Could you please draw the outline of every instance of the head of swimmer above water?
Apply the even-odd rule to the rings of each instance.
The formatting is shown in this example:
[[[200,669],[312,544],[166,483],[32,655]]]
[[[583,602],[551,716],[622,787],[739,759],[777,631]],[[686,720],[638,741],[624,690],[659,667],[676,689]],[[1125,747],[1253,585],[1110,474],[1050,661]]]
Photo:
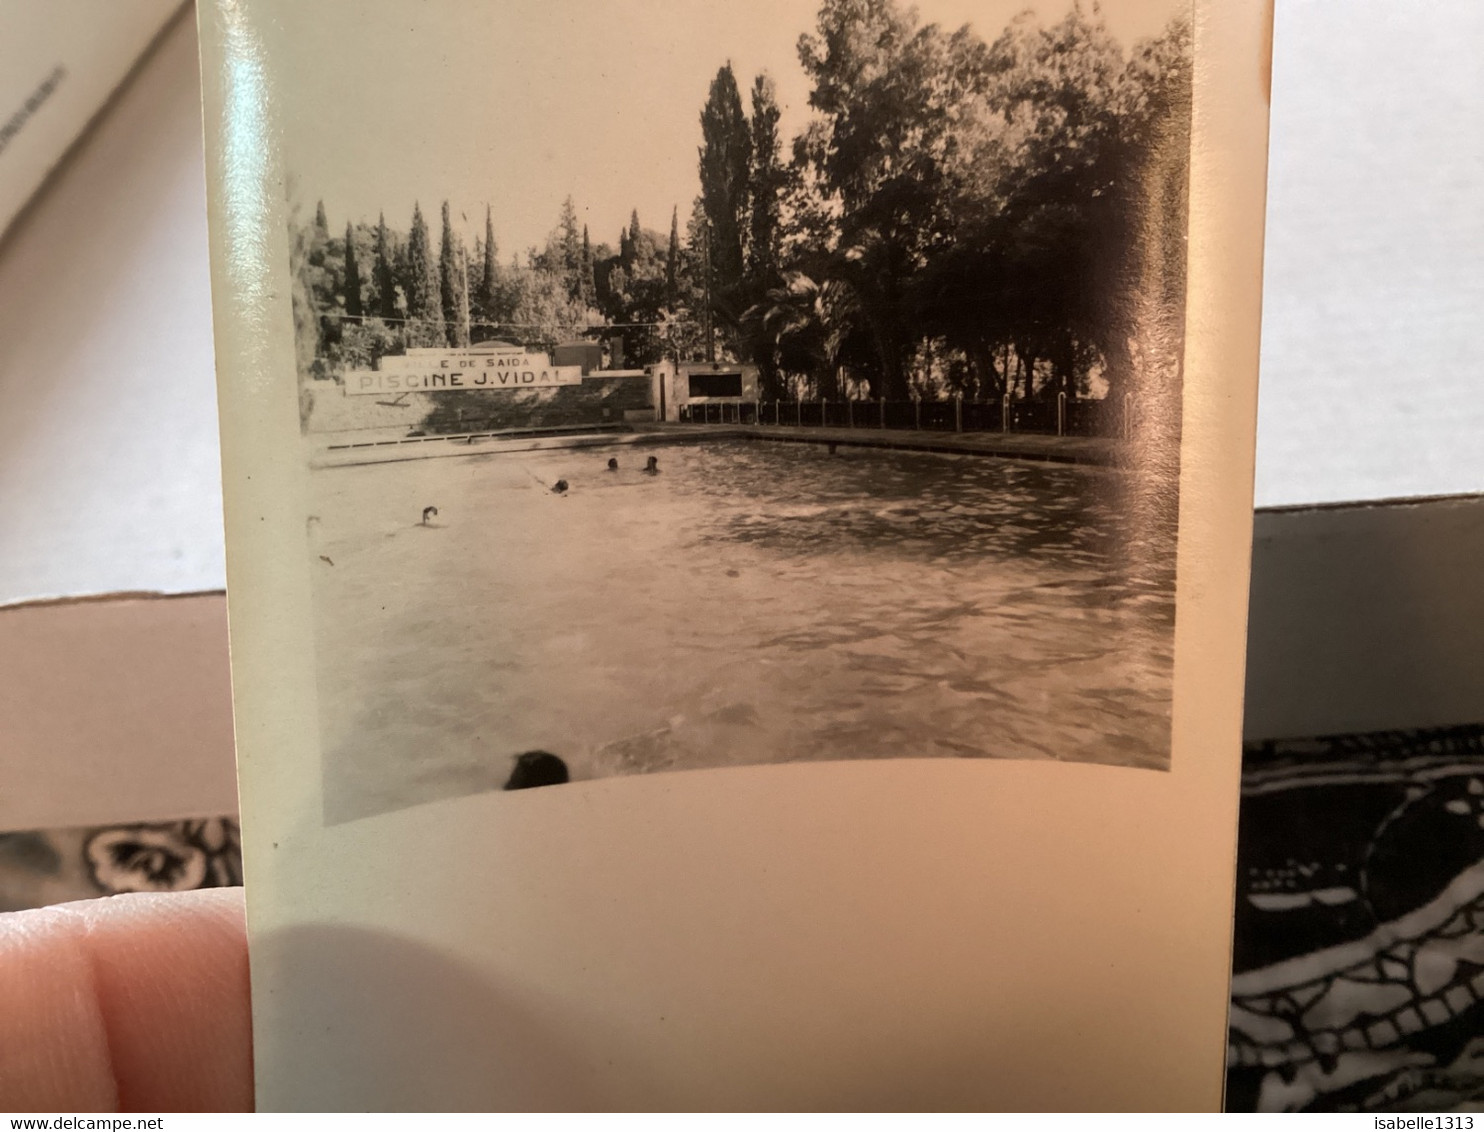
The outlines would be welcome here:
[[[532,750],[516,756],[510,776],[504,787],[505,791],[563,784],[569,781],[569,771],[564,761],[559,756],[543,750]]]

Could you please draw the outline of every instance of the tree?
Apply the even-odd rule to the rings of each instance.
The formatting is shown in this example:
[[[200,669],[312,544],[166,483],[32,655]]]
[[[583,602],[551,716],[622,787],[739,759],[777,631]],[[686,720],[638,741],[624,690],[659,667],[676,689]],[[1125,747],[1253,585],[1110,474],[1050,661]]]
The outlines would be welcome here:
[[[384,213],[380,213],[378,221],[373,279],[377,295],[377,311],[383,319],[391,319],[397,317],[397,299],[393,263],[394,254],[391,245],[391,238],[385,223]]]
[[[1116,156],[1114,217],[1100,251],[1099,280],[1106,300],[1098,310],[1107,358],[1108,396],[1126,389],[1138,393],[1149,409],[1148,420],[1179,422],[1178,405],[1160,411],[1159,400],[1178,394],[1184,326],[1192,82],[1191,25],[1179,16],[1157,37],[1136,46],[1121,79],[1119,112],[1124,144]]]
[[[621,230],[619,240],[619,266],[626,271],[632,267],[634,256],[634,246],[628,228]]]
[[[781,146],[778,129],[780,115],[773,83],[766,74],[758,74],[751,91],[751,159],[748,191],[750,206],[747,268],[749,276],[764,290],[777,282],[781,197],[785,177],[780,161]]]
[[[570,298],[579,299],[582,288],[582,268],[581,241],[574,199],[569,195],[563,203],[558,226],[560,260],[558,266]]]
[[[319,358],[323,348],[321,310],[316,293],[316,271],[309,261],[309,253],[317,241],[317,227],[312,224],[306,227],[299,222],[296,207],[290,219],[290,297],[295,336],[295,356],[298,381],[301,430],[306,431],[314,403],[313,381],[323,376]]]
[[[742,293],[744,278],[744,236],[748,204],[748,181],[751,158],[751,134],[730,62],[718,71],[701,114],[703,143],[698,154],[701,197],[708,227],[707,243],[710,277],[710,312],[735,327],[746,302]]]
[[[468,347],[469,337],[466,267],[461,247],[452,228],[449,203],[445,200],[442,206],[442,231],[438,273],[440,302],[447,343],[451,347]]]
[[[781,146],[778,129],[780,115],[772,81],[764,74],[757,75],[751,91],[750,152],[745,277],[741,292],[750,310],[780,286],[780,247],[782,192],[787,178],[780,162]],[[739,327],[739,351],[758,366],[762,397],[775,398],[782,394],[778,357],[781,344],[765,320],[745,320]]]
[[[662,237],[657,233],[644,230],[636,209],[631,211],[629,224],[620,232],[620,251],[598,265],[600,308],[610,323],[621,325],[625,360],[633,366],[658,362],[665,354],[665,344],[655,327],[667,320],[671,313],[666,282],[666,260],[661,253]]]
[[[485,232],[482,248],[482,268],[476,292],[477,308],[482,319],[494,320],[494,308],[499,290],[498,267],[497,259],[498,251],[493,230],[491,209],[487,205]]]
[[[430,237],[426,223],[421,213],[419,204],[415,202],[413,218],[406,245],[406,258],[402,287],[406,297],[407,341],[409,346],[429,346],[445,344],[446,339],[438,264],[432,255]]]
[[[1000,171],[998,214],[1004,271],[1015,283],[1005,308],[1019,359],[1024,398],[1084,392],[1090,372],[1117,352],[1109,296],[1127,291],[1126,201],[1123,182],[1124,121],[1118,107],[1125,66],[1121,50],[1095,11],[1091,18],[1075,7],[1060,22],[1045,28],[1026,16],[1012,23],[990,49],[988,102],[1002,117],[1011,158]],[[1037,385],[1037,362],[1048,365],[1048,376]]]
[[[836,281],[818,282],[801,272],[790,272],[743,316],[746,325],[758,327],[777,346],[779,367],[784,371],[807,376],[810,396],[837,399],[842,394],[841,367],[854,347],[859,351],[859,310],[856,296],[848,286]],[[765,398],[782,396],[782,388],[765,391]]]
[[[683,356],[710,358],[714,352],[714,339],[711,306],[710,228],[703,198],[699,195],[694,199],[688,220],[683,259],[683,285],[685,305],[690,316],[689,325],[690,333],[677,345]]]
[[[679,300],[680,248],[678,228],[678,205],[672,211],[672,219],[667,249],[665,282],[666,292],[666,305],[673,309]]]
[[[582,241],[580,275],[579,300],[586,307],[591,308],[597,305],[597,293],[594,258],[588,228],[584,223],[582,231]]]
[[[355,238],[352,224],[347,221],[344,243],[344,298],[346,315],[358,319],[363,313],[360,276],[355,249]]]
[[[317,202],[314,226],[316,235],[320,241],[328,241],[329,237],[328,222],[323,200]]]
[[[821,274],[851,286],[875,348],[871,392],[893,399],[905,399],[909,392],[907,364],[916,333],[906,317],[906,288],[933,240],[942,185],[939,157],[954,120],[946,101],[965,102],[949,62],[948,38],[934,25],[918,28],[914,12],[901,10],[892,0],[823,0],[816,33],[799,39],[799,57],[813,84],[809,103],[819,114],[796,149],[797,158],[811,166],[815,181],[840,216],[836,247]]]

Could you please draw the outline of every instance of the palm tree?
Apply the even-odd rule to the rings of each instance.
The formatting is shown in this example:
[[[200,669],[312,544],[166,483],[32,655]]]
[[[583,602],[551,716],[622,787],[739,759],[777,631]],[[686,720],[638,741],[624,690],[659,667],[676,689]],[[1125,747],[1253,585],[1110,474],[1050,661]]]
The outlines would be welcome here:
[[[861,305],[852,287],[838,280],[816,281],[801,271],[784,272],[782,285],[768,290],[764,300],[743,314],[744,321],[760,327],[766,340],[774,344],[782,371],[808,376],[818,397],[838,400],[841,388],[840,375],[843,361],[860,330]]]

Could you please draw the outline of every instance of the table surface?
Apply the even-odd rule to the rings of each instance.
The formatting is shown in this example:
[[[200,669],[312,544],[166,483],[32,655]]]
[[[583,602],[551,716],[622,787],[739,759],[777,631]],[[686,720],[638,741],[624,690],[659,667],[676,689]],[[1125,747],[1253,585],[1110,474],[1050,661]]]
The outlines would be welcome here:
[[[1474,332],[1484,300],[1484,77],[1484,7],[1471,0],[1437,0],[1420,8],[1376,0],[1279,0],[1276,30],[1264,336],[1255,503],[1268,506],[1484,491],[1484,382]],[[124,591],[192,592],[224,586],[198,78],[193,25],[183,20],[166,39],[0,246],[0,521],[0,604],[31,598]]]

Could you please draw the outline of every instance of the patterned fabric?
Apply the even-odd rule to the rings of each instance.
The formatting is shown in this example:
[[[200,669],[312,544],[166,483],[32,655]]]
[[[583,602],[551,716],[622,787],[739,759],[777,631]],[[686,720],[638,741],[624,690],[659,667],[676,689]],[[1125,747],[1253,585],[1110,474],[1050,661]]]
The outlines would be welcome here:
[[[1339,737],[1251,746],[1245,754],[1229,1048],[1228,1108],[1234,1110],[1444,1111],[1484,1109],[1484,732],[1484,725],[1424,731]]]
[[[171,891],[240,884],[242,874],[238,823],[233,818],[212,819],[61,830],[0,833],[0,912],[126,892]]]
[[[1424,731],[1347,736],[1254,745],[1245,751],[1226,1104],[1232,1110],[1484,1111],[1484,725]],[[0,835],[0,911],[121,892],[178,890],[241,883],[239,830],[234,819],[217,819]]]

